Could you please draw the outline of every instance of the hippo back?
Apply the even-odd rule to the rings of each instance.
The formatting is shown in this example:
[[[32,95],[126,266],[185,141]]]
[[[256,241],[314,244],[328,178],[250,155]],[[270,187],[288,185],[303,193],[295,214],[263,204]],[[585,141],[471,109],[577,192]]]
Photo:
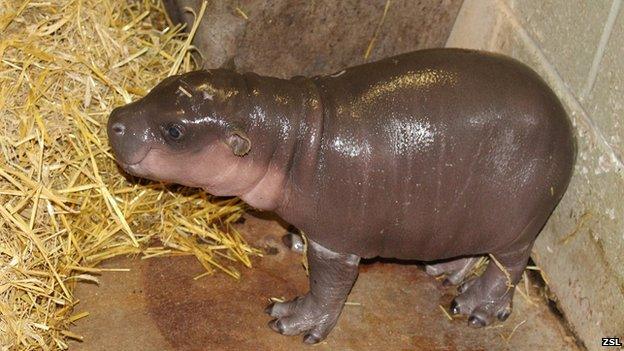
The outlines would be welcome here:
[[[330,76],[314,78],[323,110],[321,140],[315,157],[298,156],[293,166],[314,176],[292,179],[294,184],[287,189],[288,207],[277,211],[316,241],[334,250],[369,257],[377,256],[420,259],[425,260],[488,252],[512,242],[531,219],[545,220],[559,201],[569,181],[574,157],[574,144],[569,120],[557,98],[538,75],[525,65],[507,57],[468,50],[435,49],[415,52],[348,69]]]

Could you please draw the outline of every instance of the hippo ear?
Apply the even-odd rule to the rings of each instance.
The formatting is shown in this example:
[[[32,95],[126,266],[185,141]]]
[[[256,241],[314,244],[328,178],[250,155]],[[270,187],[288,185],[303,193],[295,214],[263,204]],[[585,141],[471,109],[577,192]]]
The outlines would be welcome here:
[[[251,147],[251,143],[245,132],[237,129],[231,132],[230,132],[226,140],[226,144],[229,146],[233,153],[237,156],[244,156],[250,151]]]

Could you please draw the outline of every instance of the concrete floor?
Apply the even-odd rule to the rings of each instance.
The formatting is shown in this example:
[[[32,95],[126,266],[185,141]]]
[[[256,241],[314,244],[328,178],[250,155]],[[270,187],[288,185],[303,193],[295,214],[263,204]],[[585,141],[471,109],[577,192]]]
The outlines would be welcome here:
[[[244,271],[241,281],[235,281],[222,273],[193,280],[203,269],[192,257],[161,258],[145,260],[122,258],[105,263],[106,267],[131,268],[130,272],[102,274],[100,285],[84,284],[78,286],[76,294],[81,301],[76,311],[90,311],[90,316],[77,322],[72,332],[85,336],[84,342],[70,344],[73,350],[367,350],[578,350],[572,337],[542,299],[538,298],[536,288],[531,292],[535,305],[516,293],[514,312],[507,321],[484,329],[470,329],[465,319],[449,320],[439,306],[447,308],[456,289],[443,287],[440,281],[426,275],[418,265],[374,262],[363,265],[359,278],[349,298],[351,305],[346,306],[338,324],[327,340],[316,346],[304,346],[300,337],[284,337],[273,332],[267,326],[270,317],[262,312],[271,297],[293,297],[306,291],[307,284],[300,256],[286,250],[279,241],[284,229],[275,221],[250,216],[241,227],[249,241],[259,246],[271,246],[280,249],[277,254],[254,260],[254,268]]]

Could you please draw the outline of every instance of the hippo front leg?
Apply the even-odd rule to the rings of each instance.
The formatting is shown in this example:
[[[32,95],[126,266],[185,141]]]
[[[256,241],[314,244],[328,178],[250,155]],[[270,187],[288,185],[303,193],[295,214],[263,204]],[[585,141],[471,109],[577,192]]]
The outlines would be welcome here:
[[[309,241],[307,256],[309,271],[309,281],[310,289],[308,293],[291,301],[282,303],[275,303],[267,307],[266,312],[276,318],[268,324],[273,330],[285,335],[295,335],[305,332],[304,343],[313,344],[325,339],[336,323],[349,293],[358,275],[358,268],[360,257],[354,255],[337,253],[330,250],[313,241]]]

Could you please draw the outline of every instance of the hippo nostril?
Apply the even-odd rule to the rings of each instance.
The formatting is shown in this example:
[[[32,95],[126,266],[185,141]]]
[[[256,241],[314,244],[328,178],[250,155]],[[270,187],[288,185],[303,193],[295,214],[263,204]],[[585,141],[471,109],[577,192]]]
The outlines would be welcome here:
[[[125,130],[125,126],[123,124],[119,123],[114,123],[111,128],[111,129],[115,134],[120,136],[124,134]]]

